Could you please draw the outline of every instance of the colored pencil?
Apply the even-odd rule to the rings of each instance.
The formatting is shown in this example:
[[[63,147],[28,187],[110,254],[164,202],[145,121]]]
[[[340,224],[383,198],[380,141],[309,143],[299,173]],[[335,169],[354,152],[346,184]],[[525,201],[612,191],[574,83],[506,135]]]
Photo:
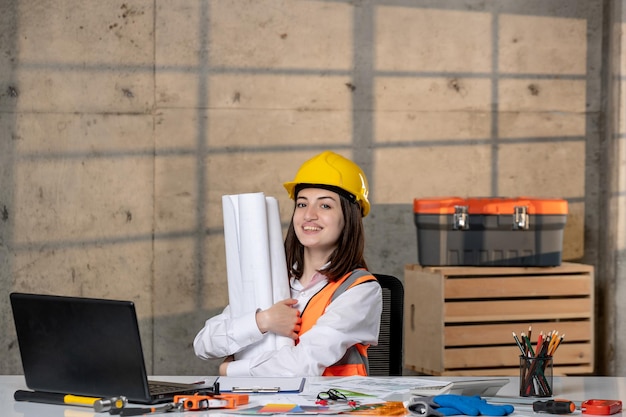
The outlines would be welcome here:
[[[537,341],[537,350],[539,350],[539,346],[542,346],[543,342],[543,331],[541,331]]]
[[[557,349],[559,347],[565,336],[564,334],[560,336],[557,341],[554,345],[552,349],[549,353],[550,356],[553,356]]]
[[[525,342],[527,345],[530,356],[535,356],[535,355],[531,342],[529,338],[526,334],[522,333],[522,337]]]
[[[512,332],[513,337],[516,343],[519,348],[522,355],[525,355],[526,353],[524,347],[523,347],[521,342],[515,332]]]

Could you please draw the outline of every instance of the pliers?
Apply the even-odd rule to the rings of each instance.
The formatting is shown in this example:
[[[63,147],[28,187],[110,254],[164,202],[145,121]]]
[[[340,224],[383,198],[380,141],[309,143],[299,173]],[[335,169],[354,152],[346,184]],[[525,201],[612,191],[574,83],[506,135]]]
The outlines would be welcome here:
[[[415,397],[411,399],[411,403],[407,407],[411,414],[420,416],[425,417],[430,417],[432,416],[437,417],[441,417],[444,415],[435,409],[439,406],[433,403],[432,397],[416,398]]]

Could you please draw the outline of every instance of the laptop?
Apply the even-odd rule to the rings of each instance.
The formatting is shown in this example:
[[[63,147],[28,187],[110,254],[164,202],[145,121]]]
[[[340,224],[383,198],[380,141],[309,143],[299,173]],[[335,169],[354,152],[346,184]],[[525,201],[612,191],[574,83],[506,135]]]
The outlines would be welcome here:
[[[126,396],[130,402],[150,404],[172,401],[174,395],[185,395],[207,388],[203,385],[148,381],[135,308],[133,302],[89,298],[19,293],[10,293],[10,298],[26,384],[30,390],[38,391],[100,397]]]

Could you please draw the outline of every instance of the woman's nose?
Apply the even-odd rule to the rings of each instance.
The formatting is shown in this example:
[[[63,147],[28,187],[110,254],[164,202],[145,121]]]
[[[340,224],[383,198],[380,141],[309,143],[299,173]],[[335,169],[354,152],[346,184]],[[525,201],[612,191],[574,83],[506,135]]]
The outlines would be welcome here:
[[[316,210],[313,206],[307,206],[304,217],[307,221],[315,219],[317,217]]]

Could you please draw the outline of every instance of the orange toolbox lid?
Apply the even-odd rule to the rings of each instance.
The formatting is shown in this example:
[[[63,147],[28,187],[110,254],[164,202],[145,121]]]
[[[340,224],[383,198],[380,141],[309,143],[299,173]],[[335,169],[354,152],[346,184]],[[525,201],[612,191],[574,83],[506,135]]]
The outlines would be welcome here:
[[[481,197],[471,198],[449,197],[414,199],[414,214],[455,214],[455,207],[462,206],[467,207],[467,214],[503,215],[515,213],[515,207],[526,207],[526,213],[529,215],[538,214],[536,215],[555,214],[563,215],[568,213],[568,204],[566,200],[560,199],[542,199],[527,197],[506,198],[500,197]]]

